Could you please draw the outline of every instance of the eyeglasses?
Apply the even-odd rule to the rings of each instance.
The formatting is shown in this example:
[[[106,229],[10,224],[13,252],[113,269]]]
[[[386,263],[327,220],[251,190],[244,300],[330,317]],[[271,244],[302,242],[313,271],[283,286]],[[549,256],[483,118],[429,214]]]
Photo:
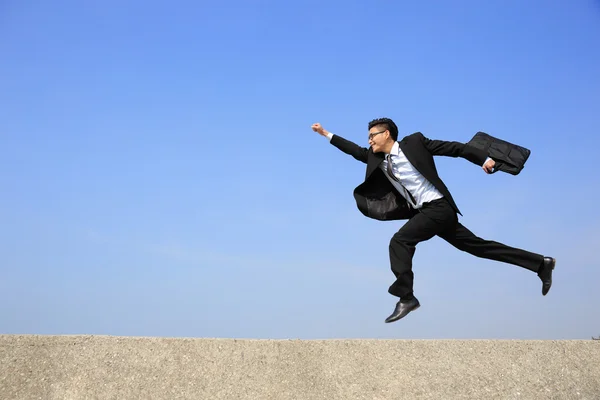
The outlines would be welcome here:
[[[368,140],[374,139],[373,138],[373,137],[379,134],[386,132],[388,130],[382,130],[384,131],[370,133],[368,136]]]

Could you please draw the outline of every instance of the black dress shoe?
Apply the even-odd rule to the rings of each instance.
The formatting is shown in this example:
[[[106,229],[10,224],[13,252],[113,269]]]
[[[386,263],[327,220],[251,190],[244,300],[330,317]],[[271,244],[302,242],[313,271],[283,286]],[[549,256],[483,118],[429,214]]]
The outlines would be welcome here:
[[[542,265],[538,273],[539,278],[542,280],[542,294],[545,296],[548,292],[552,284],[552,273],[556,263],[556,259],[549,257],[544,257]]]
[[[415,310],[420,307],[419,301],[415,298],[405,301],[401,300],[398,302],[393,313],[388,317],[386,318],[385,322],[388,323],[396,321],[406,316],[410,312]]]

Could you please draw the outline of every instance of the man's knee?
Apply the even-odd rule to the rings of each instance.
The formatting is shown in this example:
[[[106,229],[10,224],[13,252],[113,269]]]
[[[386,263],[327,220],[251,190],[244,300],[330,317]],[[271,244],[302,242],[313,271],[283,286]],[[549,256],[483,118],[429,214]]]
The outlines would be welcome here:
[[[400,244],[405,242],[407,240],[401,232],[396,232],[390,239],[390,245],[396,244],[396,243]]]
[[[412,240],[401,232],[401,231],[394,233],[389,242],[389,248],[391,249],[400,247],[408,249],[414,245]]]
[[[487,244],[491,243],[491,241],[483,239],[477,236],[473,235],[472,237],[458,239],[454,238],[447,241],[457,249],[464,252],[471,253],[475,249]]]

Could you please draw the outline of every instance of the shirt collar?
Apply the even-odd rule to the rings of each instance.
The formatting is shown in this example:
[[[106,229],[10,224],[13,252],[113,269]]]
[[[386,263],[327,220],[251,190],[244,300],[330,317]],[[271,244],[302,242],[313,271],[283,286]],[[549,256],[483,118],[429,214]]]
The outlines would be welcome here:
[[[390,154],[393,155],[399,155],[399,145],[397,141],[395,141],[390,151]]]

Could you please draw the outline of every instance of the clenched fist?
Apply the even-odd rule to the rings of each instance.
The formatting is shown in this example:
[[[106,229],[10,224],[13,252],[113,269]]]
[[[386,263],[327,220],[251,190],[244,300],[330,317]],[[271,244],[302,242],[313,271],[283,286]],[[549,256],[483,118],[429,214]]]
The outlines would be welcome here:
[[[482,167],[484,171],[488,174],[492,173],[493,169],[495,165],[495,161],[493,159],[489,159]]]
[[[323,128],[321,124],[319,123],[314,123],[311,127],[313,131],[314,131],[318,133],[323,136],[327,136],[329,132]]]

